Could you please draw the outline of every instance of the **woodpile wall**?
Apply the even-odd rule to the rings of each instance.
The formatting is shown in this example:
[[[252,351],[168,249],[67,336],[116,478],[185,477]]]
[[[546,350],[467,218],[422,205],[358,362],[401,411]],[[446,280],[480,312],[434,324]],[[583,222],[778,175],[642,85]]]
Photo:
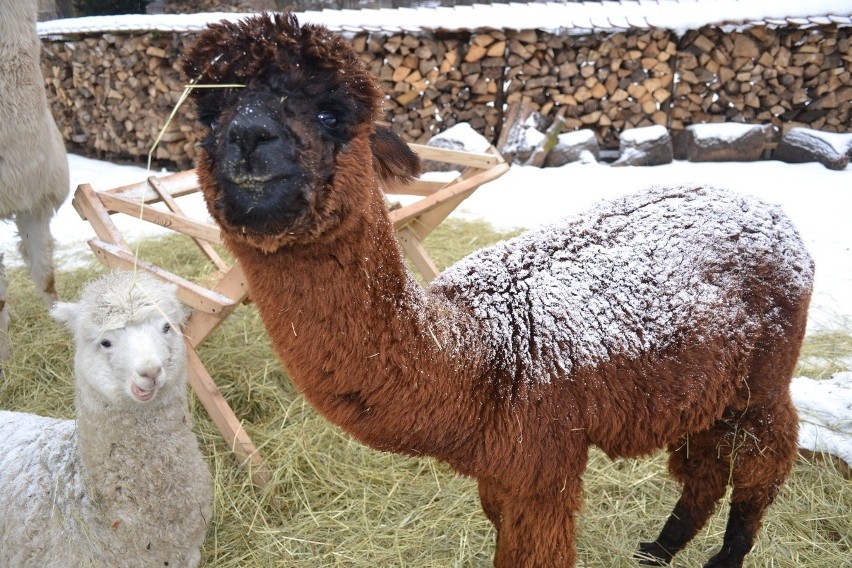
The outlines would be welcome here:
[[[852,53],[850,28],[827,27],[809,29],[753,27],[739,33],[708,27],[679,36],[667,30],[634,30],[615,33],[560,36],[537,30],[439,33],[365,33],[353,35],[352,42],[386,89],[385,120],[409,141],[423,142],[456,122],[466,122],[495,143],[512,108],[522,105],[543,115],[548,122],[558,116],[565,121],[564,131],[593,128],[603,148],[616,149],[621,130],[660,123],[677,132],[689,124],[726,121],[771,124],[781,129],[794,125],[839,132],[852,132]],[[50,101],[59,126],[72,149],[92,156],[137,160],[146,156],[182,93],[185,82],[176,69],[179,55],[193,35],[157,32],[128,35],[109,34],[44,41],[43,66]],[[155,157],[188,168],[195,159],[194,113],[187,104],[178,111],[155,153]]]

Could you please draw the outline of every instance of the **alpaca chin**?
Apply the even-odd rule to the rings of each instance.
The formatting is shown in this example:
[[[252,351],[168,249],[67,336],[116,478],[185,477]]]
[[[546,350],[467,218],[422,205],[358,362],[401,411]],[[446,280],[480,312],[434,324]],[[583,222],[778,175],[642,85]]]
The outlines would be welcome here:
[[[306,185],[302,177],[294,178],[279,178],[261,182],[248,180],[237,182],[220,178],[219,185],[222,191],[221,207],[226,220],[229,225],[237,227],[252,227],[252,232],[270,235],[292,232],[309,218],[311,209],[310,200],[311,188]]]

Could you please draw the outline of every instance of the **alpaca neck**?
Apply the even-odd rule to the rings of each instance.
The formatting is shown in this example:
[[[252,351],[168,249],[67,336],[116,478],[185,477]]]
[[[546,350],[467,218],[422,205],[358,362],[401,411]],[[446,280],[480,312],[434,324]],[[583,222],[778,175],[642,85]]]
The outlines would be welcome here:
[[[194,443],[194,435],[191,431],[185,392],[181,388],[168,395],[181,398],[168,404],[156,404],[156,402],[130,409],[115,409],[92,393],[80,393],[85,387],[78,387],[76,402],[76,425],[82,476],[88,488],[100,491],[113,488],[112,482],[123,481],[125,488],[133,487],[135,491],[147,489],[143,487],[135,487],[132,482],[153,458],[189,442]],[[150,491],[156,491],[156,487],[149,487]]]
[[[481,375],[477,332],[471,321],[443,299],[431,296],[417,283],[407,269],[386,212],[381,192],[374,190],[371,203],[346,234],[328,242],[283,247],[270,255],[237,243],[230,243],[245,271],[252,294],[278,354],[295,385],[324,416],[370,446],[391,451],[435,456],[450,461],[461,431],[471,431],[476,425],[462,422],[473,413],[452,410],[469,403],[472,377]],[[435,416],[451,414],[451,418],[437,425]]]

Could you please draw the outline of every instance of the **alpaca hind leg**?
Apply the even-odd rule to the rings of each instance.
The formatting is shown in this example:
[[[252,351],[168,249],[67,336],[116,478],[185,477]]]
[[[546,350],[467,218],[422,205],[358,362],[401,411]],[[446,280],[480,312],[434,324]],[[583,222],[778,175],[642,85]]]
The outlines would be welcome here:
[[[576,552],[574,540],[575,530],[575,513],[580,503],[580,483],[578,479],[573,485],[567,485],[562,491],[544,495],[529,495],[506,497],[502,498],[502,516],[499,527],[496,553],[494,563],[495,568],[563,568],[575,566]]]
[[[797,438],[798,420],[796,412],[788,393],[783,393],[771,407],[761,406],[748,409],[738,421],[730,446],[732,492],[729,516],[721,550],[706,563],[704,568],[739,568],[752,547],[767,507],[772,503],[793,466],[797,453],[798,442]]]
[[[675,554],[682,550],[704,525],[716,509],[718,502],[724,494],[729,476],[729,464],[720,458],[717,448],[719,441],[729,430],[726,426],[717,424],[712,429],[685,437],[680,444],[669,448],[669,469],[673,477],[683,484],[682,494],[656,541],[640,543],[637,558],[642,565],[663,566],[669,563]]]
[[[2,377],[3,370],[2,368],[11,356],[11,351],[8,336],[8,328],[9,318],[8,309],[6,304],[7,300],[8,282],[5,271],[4,260],[3,254],[0,252],[0,377]]]
[[[19,248],[21,255],[29,268],[32,280],[47,303],[51,304],[58,299],[55,286],[53,255],[54,244],[50,232],[49,224],[52,216],[51,210],[44,212],[22,212],[17,214],[15,219],[20,239]]]

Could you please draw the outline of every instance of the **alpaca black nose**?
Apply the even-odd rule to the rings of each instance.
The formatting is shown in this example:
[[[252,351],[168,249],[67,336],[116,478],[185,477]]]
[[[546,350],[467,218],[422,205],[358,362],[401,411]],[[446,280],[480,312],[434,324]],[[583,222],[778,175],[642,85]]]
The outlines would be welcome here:
[[[227,139],[230,144],[238,147],[243,158],[250,158],[259,146],[266,143],[274,143],[279,137],[270,123],[270,118],[264,114],[260,117],[257,112],[240,114],[230,123],[227,133]]]

